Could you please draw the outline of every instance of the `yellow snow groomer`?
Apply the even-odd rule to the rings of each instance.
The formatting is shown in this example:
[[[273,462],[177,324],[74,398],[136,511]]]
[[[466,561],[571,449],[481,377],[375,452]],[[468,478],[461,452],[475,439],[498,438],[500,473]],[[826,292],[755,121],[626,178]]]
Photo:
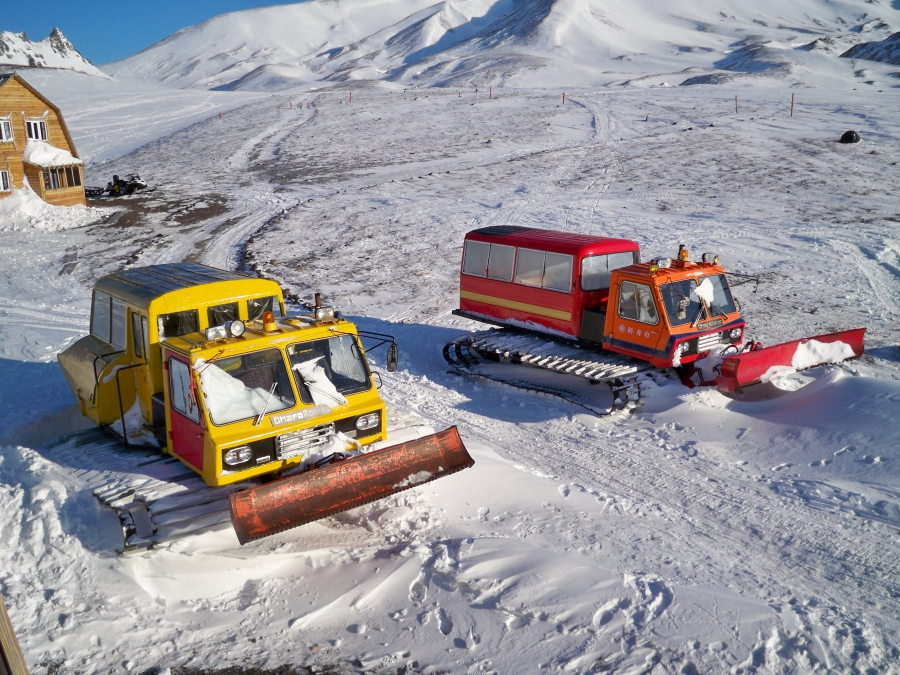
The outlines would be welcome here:
[[[377,390],[355,325],[341,318],[332,308],[318,306],[306,313],[286,317],[282,291],[277,283],[189,263],[126,269],[101,279],[94,287],[90,333],[59,355],[59,363],[85,417],[121,435],[126,443],[155,438],[164,449],[201,475],[210,487],[261,477],[281,477],[285,479],[232,494],[232,521],[242,543],[370,501],[473,464],[454,429],[406,443],[365,453],[366,446],[386,440],[386,408]],[[391,337],[370,333],[389,345],[388,369],[396,368],[396,346]]]

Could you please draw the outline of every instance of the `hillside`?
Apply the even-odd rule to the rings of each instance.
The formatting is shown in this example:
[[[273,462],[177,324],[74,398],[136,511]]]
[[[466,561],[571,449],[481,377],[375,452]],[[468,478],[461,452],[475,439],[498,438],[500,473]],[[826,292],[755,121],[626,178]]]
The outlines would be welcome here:
[[[518,86],[597,85],[627,82],[634,84],[679,84],[689,78],[706,77],[699,82],[719,83],[745,77],[767,77],[789,81],[834,79],[852,81],[852,64],[839,61],[839,52],[822,46],[839,43],[844,51],[857,44],[885,39],[900,26],[900,12],[893,4],[855,0],[836,3],[808,0],[788,4],[735,0],[723,11],[720,3],[679,1],[662,3],[651,0],[458,0],[435,3],[424,0],[359,0],[355,2],[316,0],[308,2],[224,14],[182,30],[130,58],[103,66],[105,71],[120,79],[154,81],[168,86],[213,89],[278,90],[324,82],[382,79],[403,83],[452,86],[498,84]]]

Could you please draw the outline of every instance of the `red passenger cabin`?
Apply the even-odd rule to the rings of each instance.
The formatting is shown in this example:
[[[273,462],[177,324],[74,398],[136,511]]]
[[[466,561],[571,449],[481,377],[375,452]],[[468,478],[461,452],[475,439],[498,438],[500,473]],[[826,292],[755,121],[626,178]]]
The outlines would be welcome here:
[[[484,322],[561,334],[567,337],[601,343],[603,330],[602,317],[606,312],[612,270],[641,262],[639,243],[630,240],[560,232],[515,226],[494,226],[471,231],[465,237],[460,279],[460,308],[455,314]]]

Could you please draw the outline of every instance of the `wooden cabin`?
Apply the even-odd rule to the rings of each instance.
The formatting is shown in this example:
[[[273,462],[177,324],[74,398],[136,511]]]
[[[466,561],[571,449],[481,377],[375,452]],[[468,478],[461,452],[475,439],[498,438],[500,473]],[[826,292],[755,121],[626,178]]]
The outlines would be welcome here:
[[[82,173],[82,165],[60,110],[18,75],[14,74],[0,74],[0,199],[9,196],[13,189],[22,189],[26,180],[35,193],[47,202],[56,205],[86,204]]]

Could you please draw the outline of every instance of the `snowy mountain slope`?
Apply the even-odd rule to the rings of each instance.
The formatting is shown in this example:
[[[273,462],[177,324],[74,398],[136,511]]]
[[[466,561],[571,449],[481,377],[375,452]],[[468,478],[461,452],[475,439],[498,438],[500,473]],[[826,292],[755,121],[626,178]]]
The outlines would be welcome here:
[[[900,31],[881,41],[875,41],[862,43],[855,46],[840,55],[846,58],[855,58],[882,62],[896,65],[900,65]]]
[[[0,67],[16,67],[65,69],[72,70],[104,78],[109,77],[81,55],[58,28],[53,28],[49,36],[37,43],[28,39],[24,32],[16,34],[6,31],[0,33]]]
[[[233,89],[280,89],[332,80],[387,79],[403,83],[441,84],[594,85],[698,68],[709,71],[766,72],[767,77],[786,78],[796,67],[790,58],[779,58],[780,68],[748,66],[728,58],[733,49],[776,43],[785,54],[815,41],[838,42],[846,48],[862,41],[885,37],[900,25],[900,11],[894,6],[857,0],[834,3],[821,0],[802,0],[790,4],[736,0],[731,3],[640,0],[452,0],[435,3],[424,0],[360,0],[356,2],[315,0],[305,3],[229,13],[182,30],[133,57],[104,66],[105,71],[118,78],[158,82],[168,86]],[[834,53],[820,48],[821,59],[813,62],[815,69],[827,70]]]

